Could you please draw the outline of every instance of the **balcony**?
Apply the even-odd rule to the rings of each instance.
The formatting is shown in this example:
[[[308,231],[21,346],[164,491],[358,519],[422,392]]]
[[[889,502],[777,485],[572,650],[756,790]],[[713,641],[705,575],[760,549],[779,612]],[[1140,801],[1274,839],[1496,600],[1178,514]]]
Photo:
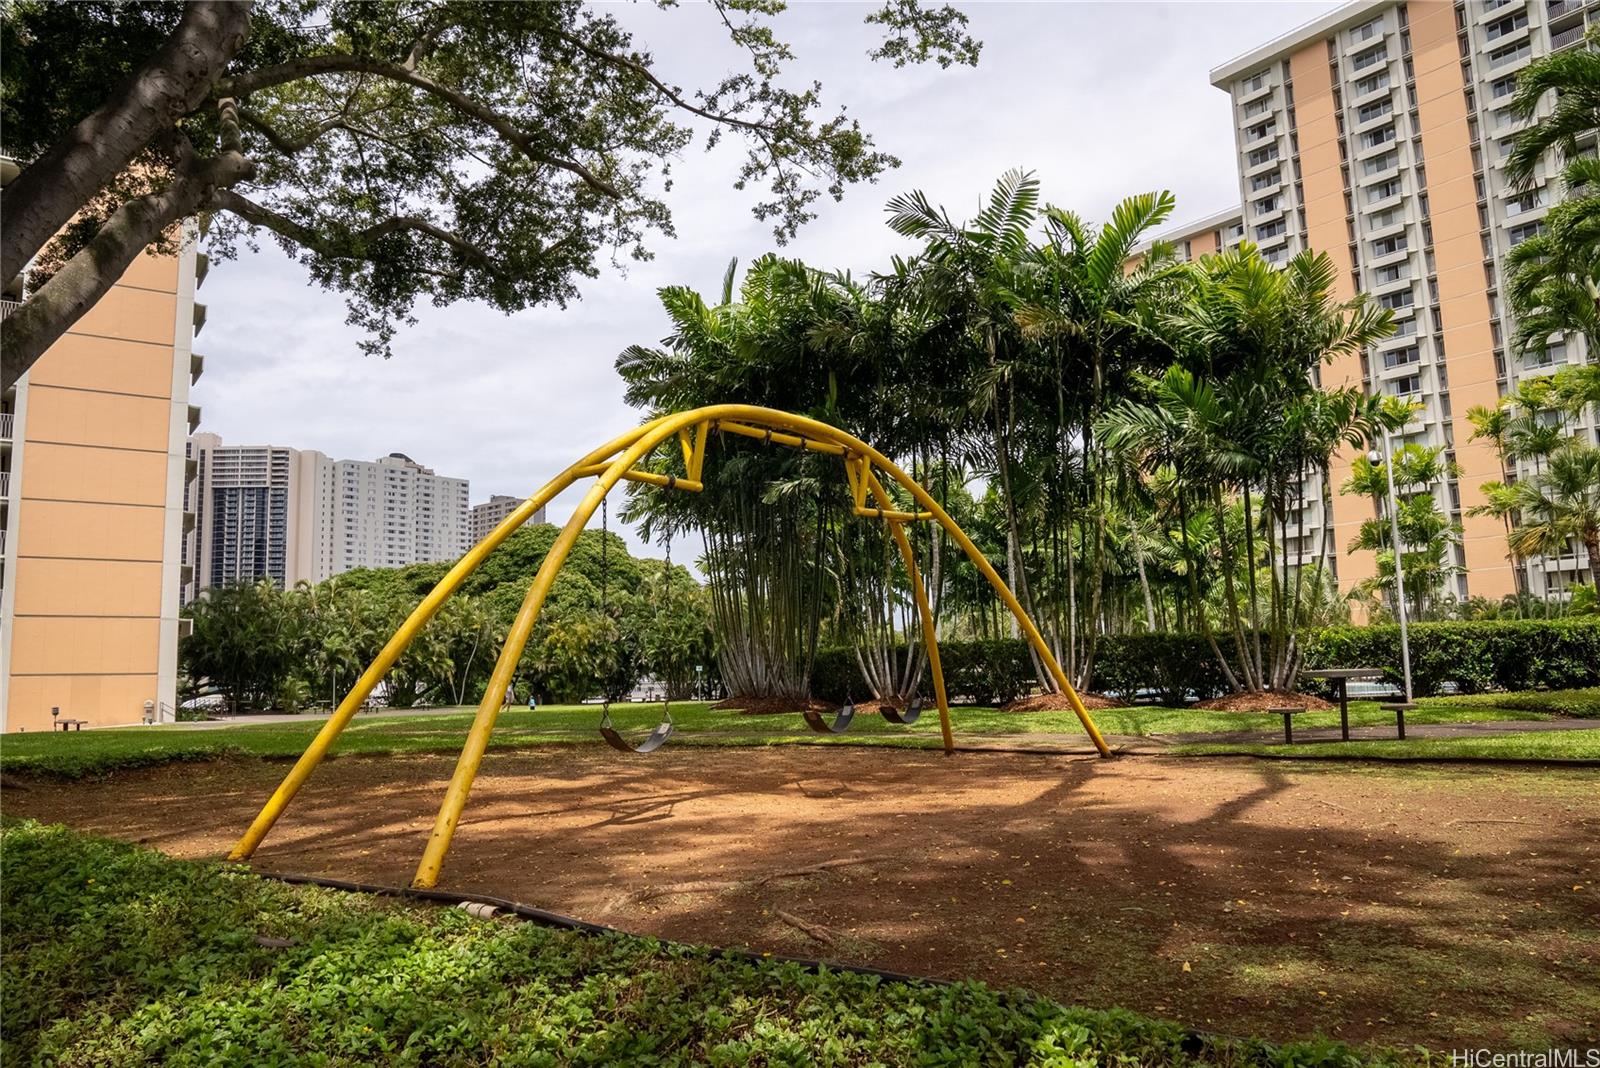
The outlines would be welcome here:
[[[191,434],[195,432],[200,424],[201,416],[201,408],[196,405],[187,405],[187,418],[189,430]]]
[[[1581,41],[1585,33],[1585,28],[1581,23],[1551,35],[1551,51],[1559,51]]]
[[[4,299],[0,301],[0,322],[9,317],[12,313],[21,308],[23,302],[15,300]]]
[[[0,413],[0,441],[9,442],[13,439],[15,422],[15,417],[13,413]]]
[[[199,302],[194,302],[193,307],[192,319],[194,336],[198,336],[206,322],[207,314],[207,306]]]
[[[205,357],[197,353],[191,353],[190,364],[191,385],[196,384],[204,371]]]

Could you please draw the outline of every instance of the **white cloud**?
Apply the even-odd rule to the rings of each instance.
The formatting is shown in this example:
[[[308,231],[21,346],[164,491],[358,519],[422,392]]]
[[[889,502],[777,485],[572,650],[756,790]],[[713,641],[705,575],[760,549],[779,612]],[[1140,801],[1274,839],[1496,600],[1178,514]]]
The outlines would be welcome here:
[[[587,283],[580,303],[505,316],[479,305],[418,309],[418,326],[401,332],[389,362],[362,357],[338,296],[306,285],[302,271],[273,247],[215,266],[200,297],[209,305],[208,327],[196,345],[209,358],[195,397],[204,407],[204,428],[234,443],[270,443],[321,450],[339,458],[372,458],[398,450],[447,475],[470,478],[474,501],[495,493],[526,495],[583,452],[634,424],[612,362],[624,346],[657,341],[668,329],[654,294],[659,285],[683,283],[713,293],[731,256],[746,262],[774,247],[769,229],[748,214],[756,194],[732,191],[737,145],[708,154],[694,148],[674,167],[677,240],[654,240],[655,260]],[[1178,197],[1177,221],[1201,217],[1239,201],[1227,96],[1207,83],[1209,68],[1335,6],[1304,3],[979,4],[966,8],[985,49],[978,69],[893,69],[866,60],[873,34],[859,22],[870,6],[850,3],[800,5],[777,21],[778,32],[796,48],[795,76],[822,80],[828,101],[842,103],[904,165],[874,186],[852,187],[841,204],[824,202],[816,219],[785,252],[821,266],[870,271],[907,246],[883,225],[883,203],[896,192],[919,187],[959,217],[971,214],[1000,172],[1016,165],[1038,171],[1047,199],[1096,219],[1127,193],[1169,187]],[[618,11],[679,84],[702,84],[735,64],[704,9],[639,7]],[[575,493],[550,508],[557,522],[569,516]]]

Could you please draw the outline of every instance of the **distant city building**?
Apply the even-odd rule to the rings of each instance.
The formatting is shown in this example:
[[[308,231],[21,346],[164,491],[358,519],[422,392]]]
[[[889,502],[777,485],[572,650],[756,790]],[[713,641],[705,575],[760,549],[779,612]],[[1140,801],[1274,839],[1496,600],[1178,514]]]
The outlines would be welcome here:
[[[375,461],[331,460],[322,452],[273,446],[225,446],[215,434],[196,435],[191,448],[200,469],[196,485],[199,521],[187,551],[196,564],[196,589],[265,578],[286,589],[302,581],[317,582],[357,567],[392,567],[458,558],[468,547],[468,480],[443,477],[398,452]]]
[[[475,545],[482,541],[496,526],[522,504],[524,499],[507,495],[494,495],[487,501],[473,506],[470,515],[470,532],[469,545]],[[530,526],[546,523],[546,509],[541,507],[522,525]]]
[[[0,400],[0,731],[49,731],[54,708],[60,717],[99,725],[175,719],[181,586],[189,579],[180,563],[180,545],[192,522],[185,496],[190,473],[184,442],[201,417],[189,394],[204,362],[191,346],[206,313],[193,297],[207,261],[196,251],[191,227],[173,253],[141,253],[104,296],[73,325]],[[14,311],[24,296],[20,279],[0,303],[0,318]],[[6,159],[0,162],[4,180],[14,177],[16,166]]]

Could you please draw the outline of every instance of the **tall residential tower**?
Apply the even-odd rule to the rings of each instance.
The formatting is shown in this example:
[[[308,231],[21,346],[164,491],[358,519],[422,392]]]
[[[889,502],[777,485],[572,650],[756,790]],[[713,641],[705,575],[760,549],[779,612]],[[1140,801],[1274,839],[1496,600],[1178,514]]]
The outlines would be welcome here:
[[[1357,0],[1214,69],[1210,81],[1230,95],[1243,214],[1227,213],[1169,236],[1215,243],[1210,234],[1235,225],[1275,264],[1306,248],[1329,254],[1338,269],[1338,298],[1365,292],[1396,315],[1397,334],[1368,352],[1344,357],[1321,371],[1324,385],[1359,384],[1369,391],[1421,402],[1416,417],[1398,437],[1405,442],[1440,447],[1460,470],[1433,490],[1442,510],[1464,529],[1452,594],[1461,597],[1561,590],[1588,570],[1581,545],[1559,558],[1531,559],[1518,574],[1509,559],[1503,524],[1467,513],[1483,500],[1481,484],[1504,477],[1494,445],[1472,439],[1471,408],[1494,405],[1523,378],[1587,359],[1580,337],[1555,338],[1546,356],[1518,358],[1508,344],[1516,328],[1503,294],[1508,252],[1541,229],[1543,216],[1561,191],[1552,161],[1538,167],[1531,189],[1513,188],[1503,169],[1520,124],[1509,111],[1519,70],[1552,51],[1583,46],[1585,27],[1600,25],[1600,0],[1412,0]],[[1309,493],[1299,532],[1302,561],[1325,547],[1343,591],[1375,572],[1374,555],[1344,551],[1372,507],[1367,499],[1337,492],[1350,473],[1353,453],[1336,457],[1328,487]],[[1577,432],[1594,441],[1592,412]]]

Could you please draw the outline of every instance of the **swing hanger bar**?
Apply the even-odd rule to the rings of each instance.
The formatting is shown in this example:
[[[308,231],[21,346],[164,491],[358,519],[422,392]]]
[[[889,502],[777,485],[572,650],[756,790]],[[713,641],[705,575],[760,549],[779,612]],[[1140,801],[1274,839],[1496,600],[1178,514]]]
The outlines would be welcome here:
[[[847,454],[843,446],[831,442],[821,441],[797,435],[755,427],[742,423],[726,420],[718,420],[712,425],[715,429],[771,443],[804,449],[831,455],[842,456]]]
[[[644,483],[670,489],[679,489],[691,492],[700,492],[704,489],[702,481],[634,469],[630,469],[621,473],[621,479]],[[573,473],[578,477],[602,475],[609,468],[610,464],[600,463],[576,468]]]

